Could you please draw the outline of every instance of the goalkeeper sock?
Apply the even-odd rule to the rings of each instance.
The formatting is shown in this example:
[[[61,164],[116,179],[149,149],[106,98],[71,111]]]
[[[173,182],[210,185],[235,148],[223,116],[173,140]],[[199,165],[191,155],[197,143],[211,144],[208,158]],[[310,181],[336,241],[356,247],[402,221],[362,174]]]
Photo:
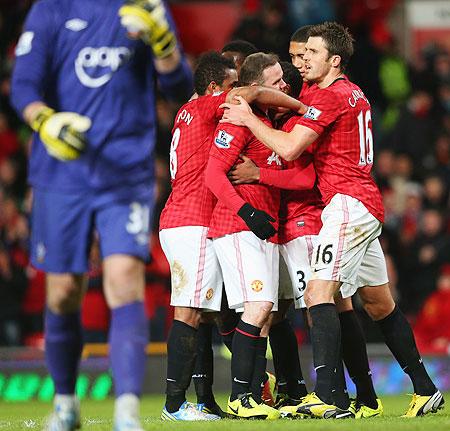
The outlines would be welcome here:
[[[359,320],[354,310],[339,313],[341,328],[343,358],[349,374],[356,387],[357,395],[356,397],[358,402],[362,403],[368,407],[375,409],[377,408],[377,396],[372,381],[368,358],[367,354],[365,337]]]
[[[403,370],[408,374],[412,381],[414,388],[414,392],[419,395],[432,395],[437,389],[428,374],[424,366],[416,345],[412,329],[401,310],[395,305],[394,311],[386,317],[376,322],[379,326],[384,336],[386,344],[389,348]]]
[[[145,351],[149,336],[149,325],[145,312],[143,302],[138,301],[112,309],[110,330],[109,334],[110,354],[110,360],[115,389],[116,398],[123,394],[133,394],[140,397],[145,373],[146,355]]]
[[[212,407],[216,404],[212,390],[213,380],[213,362],[212,335],[213,325],[209,324],[201,323],[198,330],[198,337],[197,358],[195,364],[193,378],[197,399],[197,403],[204,404],[208,407]]]
[[[47,367],[55,385],[55,393],[61,395],[70,395],[75,393],[75,386],[78,373],[78,369],[83,345],[82,340],[82,332],[79,312],[59,315],[54,313],[47,308],[45,312],[45,351]]]
[[[194,369],[197,355],[198,331],[190,325],[178,320],[174,320],[170,332],[167,344],[168,355],[167,360],[166,407],[167,411],[170,413],[177,411],[186,399],[185,393],[189,386]]]

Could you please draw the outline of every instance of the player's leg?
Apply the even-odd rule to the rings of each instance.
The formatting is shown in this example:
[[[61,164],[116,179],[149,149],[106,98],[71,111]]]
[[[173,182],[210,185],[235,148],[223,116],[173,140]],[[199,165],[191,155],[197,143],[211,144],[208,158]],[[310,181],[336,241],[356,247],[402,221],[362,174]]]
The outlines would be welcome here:
[[[46,364],[55,386],[55,410],[47,425],[48,429],[57,429],[69,431],[79,427],[80,420],[79,411],[79,403],[75,396],[75,386],[78,374],[78,368],[82,350],[82,333],[80,317],[80,306],[87,283],[83,273],[87,271],[91,229],[90,222],[89,197],[84,194],[53,193],[35,187],[33,199],[31,247],[31,262],[38,268],[46,272],[46,295],[45,328]]]
[[[160,232],[161,245],[170,265],[172,284],[171,305],[175,307],[174,319],[168,340],[168,356],[166,394],[166,402],[161,417],[165,420],[201,420],[218,419],[218,417],[199,410],[196,406],[191,403],[186,402],[186,392],[190,384],[196,363],[198,351],[198,330],[200,325],[201,309],[220,310],[222,282],[220,271],[211,240],[207,239],[207,228],[200,226],[185,226],[169,229],[165,229]]]
[[[206,413],[211,413],[224,418],[226,415],[217,404],[212,390],[214,377],[214,361],[212,345],[212,334],[218,313],[203,312],[198,330],[197,356],[192,377],[194,383],[197,400],[197,408]]]
[[[338,310],[341,329],[341,341],[342,345],[343,359],[349,374],[356,387],[356,400],[352,401],[354,404],[355,414],[364,406],[364,417],[373,416],[382,414],[383,408],[374,388],[368,359],[365,338],[363,330],[358,318],[353,308],[351,298],[344,298],[340,295],[335,299]]]
[[[131,190],[116,190],[116,196],[123,195],[123,200],[105,193],[97,197],[97,206],[95,214],[95,223],[99,237],[100,252],[103,257],[104,291],[106,300],[111,310],[111,320],[109,334],[109,354],[116,398],[114,412],[114,430],[119,431],[126,429],[141,430],[139,415],[140,398],[146,369],[146,347],[149,336],[149,325],[144,306],[145,272],[145,262],[149,256],[149,236],[151,191],[133,189]]]
[[[242,316],[238,323],[233,337],[231,370],[232,386],[232,391],[228,405],[228,413],[244,418],[272,418],[272,412],[270,407],[264,408],[257,404],[251,395],[250,389],[254,371],[257,347],[260,342],[261,329],[265,324],[272,309],[273,304],[277,302],[278,286],[274,286],[273,270],[278,271],[278,264],[274,269],[274,262],[278,263],[278,252],[276,245],[260,240],[250,232],[241,232],[218,238],[213,241],[223,274],[229,306],[235,309],[244,308]],[[276,416],[278,412],[274,411]]]
[[[224,288],[222,297],[222,301],[220,314],[218,320],[218,324],[219,332],[222,337],[223,342],[230,352],[232,352],[232,343],[235,329],[240,319],[240,315],[234,309],[230,309],[228,303]]]
[[[393,300],[388,283],[377,286],[368,286],[360,289],[359,293],[368,314],[379,326],[383,334],[386,343],[401,367],[410,378],[414,388],[413,400],[405,415],[407,417],[413,417],[435,412],[443,406],[444,400],[442,395],[433,382],[428,374],[416,345],[413,332],[409,323],[404,315]]]

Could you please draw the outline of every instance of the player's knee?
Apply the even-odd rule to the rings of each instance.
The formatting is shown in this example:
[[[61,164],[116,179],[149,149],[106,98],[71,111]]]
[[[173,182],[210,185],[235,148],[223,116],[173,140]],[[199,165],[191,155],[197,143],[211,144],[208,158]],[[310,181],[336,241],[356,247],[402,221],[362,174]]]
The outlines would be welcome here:
[[[47,279],[47,305],[52,312],[59,313],[69,313],[79,310],[85,289],[85,281],[83,277],[79,276],[79,277],[68,274],[66,275],[61,275],[55,276],[49,275]]]
[[[257,302],[249,302],[245,303],[243,315],[241,319],[250,324],[255,326],[262,327],[267,321],[271,312],[273,306],[273,302],[261,301]]]
[[[395,302],[385,301],[386,302],[372,303],[365,303],[364,308],[369,316],[373,321],[377,321],[382,319],[388,316],[392,311],[395,306]]]
[[[201,311],[198,309],[186,307],[175,307],[174,314],[174,319],[183,322],[191,327],[198,328],[200,324],[201,316]]]

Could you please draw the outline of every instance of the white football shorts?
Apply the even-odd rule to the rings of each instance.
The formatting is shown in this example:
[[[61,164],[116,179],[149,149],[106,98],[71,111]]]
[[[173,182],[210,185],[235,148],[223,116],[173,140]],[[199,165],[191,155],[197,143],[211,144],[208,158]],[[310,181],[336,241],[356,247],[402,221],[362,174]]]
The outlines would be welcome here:
[[[214,248],[222,271],[229,307],[233,309],[241,309],[245,302],[268,301],[274,304],[272,310],[276,312],[278,304],[279,253],[277,244],[262,240],[248,230],[213,239]]]
[[[294,299],[295,309],[306,308],[303,296],[308,282],[310,278],[311,270],[310,264],[313,251],[317,239],[317,235],[306,235],[294,239],[284,244],[279,244],[279,249],[287,267],[291,282],[291,286],[280,288],[279,299]]]
[[[208,228],[200,226],[184,226],[160,230],[159,236],[162,248],[170,265],[171,273],[171,306],[189,307],[213,311],[220,311],[222,295],[222,274],[211,239],[207,239]]]
[[[383,285],[388,282],[387,269],[383,251],[378,239],[382,229],[382,224],[367,209],[362,202],[348,195],[336,194],[324,209],[321,216],[323,224],[318,236],[313,252],[311,264],[311,279],[342,281],[341,293],[344,298],[353,295],[359,287]]]

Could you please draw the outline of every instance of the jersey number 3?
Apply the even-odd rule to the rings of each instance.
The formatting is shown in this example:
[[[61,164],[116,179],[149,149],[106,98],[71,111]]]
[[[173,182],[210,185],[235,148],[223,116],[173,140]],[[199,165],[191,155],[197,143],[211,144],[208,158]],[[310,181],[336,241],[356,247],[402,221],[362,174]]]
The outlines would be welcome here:
[[[373,162],[373,137],[371,127],[372,127],[371,114],[371,110],[361,111],[358,115],[359,137],[360,149],[359,166],[371,165]]]
[[[176,128],[174,131],[171,142],[170,149],[170,171],[171,179],[174,180],[177,172],[178,163],[176,151],[179,143],[180,137],[180,133],[181,133],[179,128]]]

